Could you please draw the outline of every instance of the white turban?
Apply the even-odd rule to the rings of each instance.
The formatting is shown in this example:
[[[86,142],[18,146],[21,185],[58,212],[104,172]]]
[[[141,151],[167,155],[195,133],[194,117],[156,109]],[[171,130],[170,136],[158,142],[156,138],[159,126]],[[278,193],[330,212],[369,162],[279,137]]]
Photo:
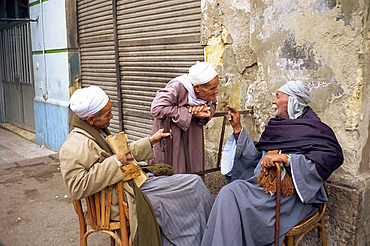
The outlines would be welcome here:
[[[288,82],[277,90],[286,94],[289,95],[288,106],[288,112],[290,119],[296,119],[302,114],[304,107],[308,106],[306,105],[311,102],[310,95],[310,93],[308,89],[307,84],[301,81],[288,81]]]
[[[175,78],[169,82],[169,84],[173,82],[174,81],[178,81],[182,83],[188,92],[188,104],[192,106],[197,105],[201,105],[206,104],[209,102],[197,98],[193,87],[194,84],[198,84],[200,85],[208,83],[210,81],[218,75],[210,63],[206,62],[201,62],[197,61],[194,65],[189,68],[189,74],[185,74]]]
[[[70,106],[69,106],[72,111],[80,118],[87,117],[94,114],[99,112],[107,103],[109,99],[107,95],[99,86],[95,86],[88,87],[76,90],[72,95],[69,102]]]
[[[207,62],[199,62],[198,60],[198,62],[189,68],[189,77],[192,84],[198,84],[200,85],[208,83],[210,81],[218,75],[217,73],[211,64]]]

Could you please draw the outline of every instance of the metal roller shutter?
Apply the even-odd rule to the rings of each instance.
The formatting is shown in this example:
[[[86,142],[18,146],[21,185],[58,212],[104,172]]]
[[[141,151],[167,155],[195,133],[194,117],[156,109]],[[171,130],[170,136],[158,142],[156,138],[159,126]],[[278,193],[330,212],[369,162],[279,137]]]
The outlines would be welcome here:
[[[150,112],[150,106],[157,90],[162,88],[173,78],[187,72],[189,67],[197,61],[204,61],[204,52],[200,42],[201,0],[144,0],[140,1],[130,0],[117,0],[117,27],[119,46],[119,62],[120,66],[123,119],[123,126],[130,140],[136,140],[149,135],[151,131],[152,123]]]
[[[100,0],[83,0],[77,2],[77,8],[79,35],[81,73],[82,87],[86,87],[92,85],[100,86],[108,95],[112,103],[112,112],[114,117],[111,121],[110,129],[112,133],[116,133],[120,131],[119,117],[120,113],[119,100],[117,96],[117,83],[114,33],[114,23],[112,1]]]

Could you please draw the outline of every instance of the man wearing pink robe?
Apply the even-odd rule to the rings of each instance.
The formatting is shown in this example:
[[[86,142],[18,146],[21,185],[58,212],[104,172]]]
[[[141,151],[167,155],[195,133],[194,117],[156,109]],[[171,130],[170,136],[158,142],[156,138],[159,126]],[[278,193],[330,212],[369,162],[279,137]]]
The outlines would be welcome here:
[[[217,87],[219,82],[218,76],[212,65],[206,62],[198,62],[189,69],[189,73],[175,78],[168,83],[164,89],[159,90],[151,105],[151,112],[154,119],[152,133],[164,127],[164,118],[171,118],[170,125],[172,132],[172,166],[175,173],[196,173],[204,170],[204,143],[203,126],[208,123],[215,111],[216,105],[216,95],[218,91]],[[160,145],[156,144],[153,149],[155,158],[149,162],[151,164],[164,162],[164,153],[160,149]]]

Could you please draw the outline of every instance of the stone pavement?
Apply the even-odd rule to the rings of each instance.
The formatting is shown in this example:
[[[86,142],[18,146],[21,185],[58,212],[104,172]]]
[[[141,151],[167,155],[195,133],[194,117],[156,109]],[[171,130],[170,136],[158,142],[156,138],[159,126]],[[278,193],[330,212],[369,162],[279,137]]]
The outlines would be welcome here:
[[[59,165],[58,152],[49,149],[36,143],[34,134],[5,123],[0,123],[0,246],[19,246],[28,245],[32,246],[51,245],[58,245],[62,246],[69,245],[75,246],[79,245],[79,229],[77,216],[73,207],[72,201],[62,179]],[[89,236],[88,245],[105,245],[109,244],[109,237],[104,234],[95,233]]]

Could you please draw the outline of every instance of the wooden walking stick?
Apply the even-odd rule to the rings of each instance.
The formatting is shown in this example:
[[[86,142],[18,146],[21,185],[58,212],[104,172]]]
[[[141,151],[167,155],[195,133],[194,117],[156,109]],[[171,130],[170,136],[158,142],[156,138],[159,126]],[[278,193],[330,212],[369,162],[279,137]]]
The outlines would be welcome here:
[[[277,168],[276,187],[276,206],[275,225],[275,244],[273,245],[278,246],[279,244],[279,235],[280,215],[280,210],[281,190],[281,168],[280,163],[276,162],[275,161],[276,170]],[[279,150],[272,150],[268,151],[267,155],[274,155],[279,153]]]
[[[276,193],[276,215],[275,220],[276,218],[275,225],[275,245],[277,246],[279,241],[279,236],[280,214],[280,209],[281,193],[285,197],[292,195],[295,192],[292,178],[286,174],[284,177],[283,181],[281,181],[281,172],[282,168],[278,162],[275,162],[275,167],[270,168],[269,172],[266,174],[262,169],[260,174],[257,178],[257,183],[261,186],[265,188],[265,193],[273,192]],[[279,150],[270,150],[266,155],[273,155],[278,154]]]
[[[172,139],[169,137],[165,137],[160,140],[160,147],[162,152],[164,152],[164,163],[171,165],[172,165]],[[164,133],[170,133],[171,123],[171,118],[166,118],[163,120],[164,126]]]
[[[281,190],[281,168],[280,163],[276,162],[275,163],[277,169],[277,173],[276,192],[276,208],[275,227],[275,246],[278,246],[279,244],[279,233],[280,215],[280,208]]]

